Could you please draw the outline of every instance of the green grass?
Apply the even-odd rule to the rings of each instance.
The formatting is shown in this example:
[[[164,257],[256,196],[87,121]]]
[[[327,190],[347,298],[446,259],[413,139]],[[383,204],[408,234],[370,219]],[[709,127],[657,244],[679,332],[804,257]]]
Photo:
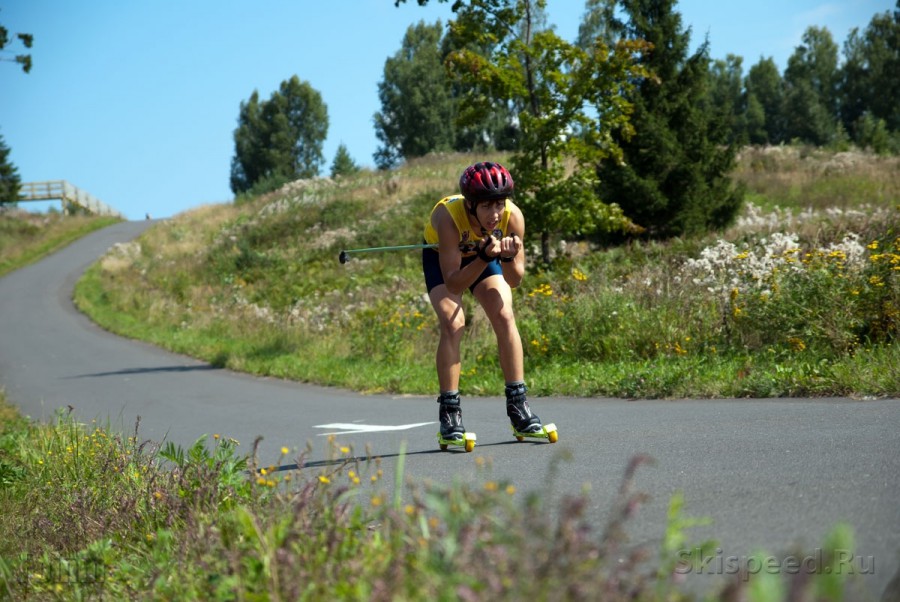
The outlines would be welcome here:
[[[749,190],[747,210],[730,230],[701,237],[600,248],[587,241],[554,241],[555,259],[550,268],[537,263],[534,248],[524,284],[514,292],[517,318],[526,353],[526,375],[532,394],[622,397],[898,396],[900,300],[900,158],[790,148],[746,150],[734,175]],[[358,255],[342,266],[336,259],[341,249],[417,242],[431,204],[453,186],[455,172],[475,157],[453,155],[424,158],[391,173],[362,172],[354,177],[293,183],[278,191],[234,205],[208,206],[154,227],[125,250],[119,249],[92,268],[76,288],[76,303],[103,327],[237,370],[368,391],[429,394],[437,390],[432,358],[437,344],[436,320],[424,294],[418,253],[402,251]],[[495,396],[503,388],[494,338],[487,321],[466,296],[468,325],[463,346],[462,393]]]
[[[33,214],[22,211],[0,211],[0,276],[34,262],[45,256],[53,253],[89,233],[120,221],[118,218],[97,216],[66,216],[59,213]]]

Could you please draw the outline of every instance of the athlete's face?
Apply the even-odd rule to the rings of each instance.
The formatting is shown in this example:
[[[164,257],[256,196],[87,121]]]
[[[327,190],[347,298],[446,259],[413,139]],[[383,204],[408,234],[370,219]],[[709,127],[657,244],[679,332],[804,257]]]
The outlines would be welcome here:
[[[499,226],[502,217],[506,206],[506,199],[478,203],[476,206],[476,216],[482,228],[490,232]]]

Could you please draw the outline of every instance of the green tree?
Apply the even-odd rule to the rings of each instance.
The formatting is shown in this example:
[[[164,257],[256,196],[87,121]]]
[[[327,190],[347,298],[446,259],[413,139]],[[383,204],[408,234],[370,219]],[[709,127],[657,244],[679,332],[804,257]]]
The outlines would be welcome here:
[[[843,48],[844,60],[840,72],[840,112],[843,126],[853,134],[854,138],[858,143],[864,130],[871,135],[873,127],[877,129],[879,120],[884,122],[884,129],[900,132],[900,79],[897,75],[900,71],[900,0],[893,15],[887,12],[875,15],[862,33],[855,27],[850,33]]]
[[[518,129],[515,125],[515,113],[507,106],[498,106],[463,124],[458,118],[460,99],[466,95],[467,82],[450,77],[445,68],[446,58],[457,49],[451,36],[442,36],[443,28],[439,21],[434,25],[426,25],[421,22],[407,30],[400,50],[385,62],[384,77],[378,86],[381,109],[374,117],[376,136],[382,142],[374,157],[378,167],[384,169],[392,167],[402,160],[425,155],[430,152],[453,150],[462,152],[483,149],[513,150],[518,141]],[[490,54],[490,48],[474,48],[474,40],[463,40],[464,44],[482,54]]]
[[[629,106],[622,93],[641,72],[633,57],[644,48],[639,42],[623,42],[612,49],[597,37],[588,50],[560,39],[545,23],[544,0],[471,0],[454,4],[456,19],[450,23],[450,33],[457,49],[446,59],[452,75],[467,84],[460,105],[461,123],[473,123],[500,107],[517,112],[519,143],[511,160],[517,185],[517,200],[528,220],[530,229],[540,234],[543,261],[550,262],[550,237],[559,233],[579,235],[627,227],[629,223],[618,207],[605,202],[597,193],[594,166],[604,157],[617,156],[617,148],[612,142],[611,131],[626,128]],[[475,49],[491,49],[487,55]]]
[[[352,175],[360,171],[360,167],[355,163],[345,145],[342,142],[338,147],[333,161],[331,166],[331,170],[330,174],[332,178],[340,176]]]
[[[14,41],[10,38],[10,31],[5,27],[0,24],[0,60],[10,62],[14,62],[20,65],[25,73],[29,73],[32,67],[32,58],[30,54],[19,54],[13,56],[4,50]],[[27,49],[31,49],[33,45],[33,35],[25,33],[16,33],[15,38]]]
[[[748,100],[745,94],[742,68],[743,58],[729,53],[725,60],[714,60],[711,66],[710,73],[709,101],[711,110],[717,114],[713,122],[725,130],[721,133],[731,143],[741,145],[748,143],[747,120]]]
[[[246,192],[259,183],[267,181],[276,184],[291,180],[316,176],[324,160],[322,145],[327,135],[328,125],[327,108],[320,95],[308,82],[302,82],[296,75],[282,83],[267,101],[260,101],[258,92],[254,91],[249,100],[241,103],[237,127],[234,133],[235,151],[231,168],[231,188],[234,193]]]
[[[614,140],[623,150],[623,162],[608,158],[599,163],[598,174],[607,200],[619,204],[628,217],[644,228],[650,237],[667,237],[695,233],[726,226],[740,209],[743,197],[741,188],[734,186],[728,176],[735,162],[736,147],[727,143],[727,128],[720,116],[708,109],[709,64],[708,49],[706,42],[689,56],[690,31],[683,31],[680,14],[674,10],[675,0],[608,0],[618,7],[606,14],[621,14],[626,18],[608,23],[610,31],[627,39],[646,40],[653,48],[640,59],[652,76],[641,79],[629,97],[634,106],[631,122],[635,132],[631,137],[615,132]]]
[[[784,77],[786,89],[784,111],[787,140],[796,139],[816,145],[823,145],[833,142],[838,134],[837,124],[838,108],[838,48],[827,28],[809,27],[804,34],[801,43],[789,58]]]
[[[0,135],[0,203],[14,203],[18,201],[21,182],[17,168],[10,160],[11,149],[7,145],[2,135]]]
[[[442,26],[439,21],[432,26],[421,22],[408,28],[399,51],[385,62],[384,77],[377,87],[382,109],[374,115],[376,136],[381,143],[374,156],[378,168],[386,169],[396,165],[400,160],[424,155],[429,152],[451,150],[454,145],[455,102],[451,82],[444,71],[441,44]]]
[[[784,83],[781,75],[773,59],[769,58],[760,58],[759,62],[751,67],[746,78],[744,85],[747,96],[748,120],[752,114],[754,126],[748,125],[748,131],[751,132],[750,142],[757,144],[777,144],[785,141],[784,108]]]

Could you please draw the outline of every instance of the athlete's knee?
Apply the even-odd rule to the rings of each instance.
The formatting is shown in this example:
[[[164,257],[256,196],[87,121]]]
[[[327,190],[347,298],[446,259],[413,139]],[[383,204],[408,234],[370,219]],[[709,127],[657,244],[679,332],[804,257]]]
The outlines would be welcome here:
[[[490,320],[496,329],[501,328],[505,330],[510,330],[515,328],[515,314],[513,309],[511,303],[499,303],[494,306],[486,310]]]
[[[440,320],[441,335],[453,339],[457,339],[461,338],[465,328],[465,316],[460,312],[451,316],[443,317]]]

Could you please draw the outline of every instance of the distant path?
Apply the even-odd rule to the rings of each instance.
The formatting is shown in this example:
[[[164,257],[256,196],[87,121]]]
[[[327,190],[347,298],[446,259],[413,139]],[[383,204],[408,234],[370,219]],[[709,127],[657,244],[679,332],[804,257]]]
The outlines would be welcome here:
[[[408,443],[407,475],[420,479],[476,478],[475,457],[492,459],[492,478],[512,481],[521,492],[541,487],[551,461],[562,449],[571,452],[573,460],[561,463],[554,481],[553,497],[591,485],[591,510],[600,526],[630,456],[646,452],[658,462],[640,470],[636,486],[653,497],[629,531],[634,542],[655,541],[662,535],[668,498],[678,489],[684,492],[687,515],[712,517],[716,525],[693,530],[693,540],[719,539],[722,549],[718,565],[729,556],[744,556],[762,548],[777,554],[801,543],[806,551],[816,548],[836,521],[850,521],[856,532],[857,555],[874,557],[874,573],[861,580],[875,600],[897,567],[900,548],[900,402],[896,400],[800,399],[697,401],[632,401],[601,399],[543,398],[532,400],[536,413],[560,426],[560,442],[555,445],[512,442],[500,399],[464,399],[464,423],[478,434],[478,445],[472,454],[436,452],[435,425],[408,426],[435,421],[437,410],[433,397],[362,396],[351,392],[241,375],[104,332],[75,310],[70,300],[74,284],[84,269],[115,243],[130,240],[146,228],[149,222],[127,222],[94,233],[42,261],[0,278],[0,380],[11,401],[32,417],[49,418],[56,408],[72,405],[79,416],[129,431],[139,414],[143,438],[189,444],[204,433],[218,433],[238,439],[246,452],[257,435],[263,435],[262,462],[274,461],[281,446],[303,449],[310,440],[317,447],[313,459],[322,459],[325,433],[358,431],[336,437],[362,454],[366,445],[385,458],[387,473],[403,439]],[[407,426],[406,430],[377,431],[373,425]],[[704,586],[720,578],[703,576]]]

